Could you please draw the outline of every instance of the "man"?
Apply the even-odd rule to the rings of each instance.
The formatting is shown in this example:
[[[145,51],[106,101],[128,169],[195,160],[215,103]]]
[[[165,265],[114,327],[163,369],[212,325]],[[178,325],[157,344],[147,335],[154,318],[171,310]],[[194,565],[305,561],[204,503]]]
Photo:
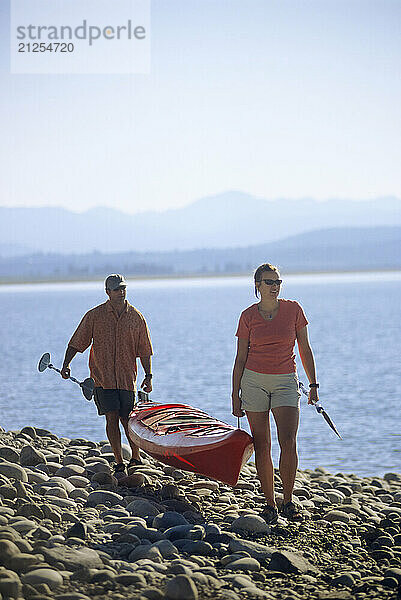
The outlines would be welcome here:
[[[114,473],[125,474],[125,466],[122,455],[120,421],[123,426],[132,451],[132,457],[128,467],[141,464],[138,449],[131,440],[128,433],[128,417],[134,404],[138,356],[146,375],[141,385],[145,392],[150,392],[152,388],[151,357],[153,353],[147,324],[141,313],[126,301],[126,281],[121,274],[112,274],[105,279],[105,291],[109,298],[106,302],[92,309],[85,314],[69,342],[61,371],[62,378],[70,377],[70,363],[78,351],[83,352],[91,345],[89,361],[90,373],[95,382],[94,399],[99,415],[106,415],[106,433],[116,461]]]

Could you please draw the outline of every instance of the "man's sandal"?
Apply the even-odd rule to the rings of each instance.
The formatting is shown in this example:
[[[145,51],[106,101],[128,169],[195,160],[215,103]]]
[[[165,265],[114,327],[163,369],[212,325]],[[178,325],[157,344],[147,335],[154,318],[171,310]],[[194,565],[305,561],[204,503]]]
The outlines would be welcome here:
[[[125,474],[126,469],[124,463],[118,463],[114,465],[114,469],[113,470],[114,474],[120,473],[124,473]]]
[[[303,519],[301,518],[303,518],[301,510],[296,506],[294,502],[290,501],[289,503],[283,504],[280,511],[282,516],[290,520],[298,521]]]
[[[276,507],[266,504],[263,509],[260,515],[266,522],[267,524],[272,525],[276,524],[278,520],[278,511]]]
[[[142,461],[139,459],[135,458],[131,458],[131,459],[128,464],[128,469],[132,467],[139,466],[143,465]]]

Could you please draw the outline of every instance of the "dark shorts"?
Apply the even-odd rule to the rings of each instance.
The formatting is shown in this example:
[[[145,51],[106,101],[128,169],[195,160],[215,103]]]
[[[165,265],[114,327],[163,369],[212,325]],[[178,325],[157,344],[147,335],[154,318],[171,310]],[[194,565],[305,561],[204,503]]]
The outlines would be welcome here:
[[[95,387],[94,392],[94,401],[97,407],[98,413],[99,415],[103,415],[109,412],[116,411],[118,412],[120,417],[127,418],[134,406],[135,394],[133,391],[114,389],[104,389],[100,387]]]

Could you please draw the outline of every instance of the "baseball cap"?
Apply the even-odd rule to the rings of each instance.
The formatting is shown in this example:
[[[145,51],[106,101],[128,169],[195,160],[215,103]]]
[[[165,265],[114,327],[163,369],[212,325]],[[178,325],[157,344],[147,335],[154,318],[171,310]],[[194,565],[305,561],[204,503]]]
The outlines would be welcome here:
[[[126,287],[126,282],[123,276],[119,274],[111,274],[106,278],[105,282],[105,286],[106,290],[112,290],[112,291],[122,287]]]

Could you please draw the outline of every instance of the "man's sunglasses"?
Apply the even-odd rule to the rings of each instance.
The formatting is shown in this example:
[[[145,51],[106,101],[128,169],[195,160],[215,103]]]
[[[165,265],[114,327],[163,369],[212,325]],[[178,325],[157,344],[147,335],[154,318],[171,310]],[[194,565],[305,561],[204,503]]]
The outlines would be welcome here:
[[[281,279],[262,279],[261,282],[263,282],[267,285],[270,286],[275,285],[275,284],[279,286],[281,285],[283,280]]]

